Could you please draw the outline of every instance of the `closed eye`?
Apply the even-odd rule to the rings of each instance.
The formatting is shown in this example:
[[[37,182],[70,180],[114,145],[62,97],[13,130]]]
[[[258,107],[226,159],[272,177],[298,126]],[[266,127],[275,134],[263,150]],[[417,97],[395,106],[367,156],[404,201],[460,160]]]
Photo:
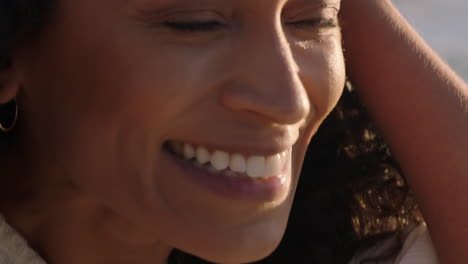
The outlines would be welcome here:
[[[286,24],[302,29],[318,29],[335,28],[339,26],[339,24],[337,20],[333,18],[319,18],[315,19],[309,19],[291,22],[289,22]]]
[[[176,21],[171,21],[163,22],[162,25],[166,27],[176,31],[189,33],[192,32],[207,32],[216,31],[225,27],[225,25],[217,21],[212,20],[214,21],[180,21],[174,22]]]

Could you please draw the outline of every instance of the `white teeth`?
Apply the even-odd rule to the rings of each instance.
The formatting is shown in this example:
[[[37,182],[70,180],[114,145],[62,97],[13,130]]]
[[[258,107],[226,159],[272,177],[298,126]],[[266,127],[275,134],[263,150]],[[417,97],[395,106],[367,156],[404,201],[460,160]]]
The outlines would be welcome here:
[[[187,159],[191,159],[195,157],[195,152],[194,148],[190,145],[188,144],[184,144],[183,149],[183,153],[185,158]]]
[[[247,168],[246,161],[244,157],[242,155],[238,154],[233,154],[231,157],[229,166],[232,171],[240,173],[245,173]]]
[[[223,151],[217,150],[211,153],[204,146],[194,147],[190,144],[185,144],[178,142],[170,142],[168,146],[175,153],[188,160],[193,163],[196,167],[204,169],[211,173],[219,173],[221,170],[223,174],[230,177],[249,177],[255,179],[267,178],[281,175],[283,168],[288,159],[286,151],[268,157],[254,155],[247,158],[243,155],[238,153],[232,154]]]
[[[198,147],[196,151],[196,159],[199,164],[204,164],[210,161],[211,157],[210,158],[210,153],[208,152],[206,148],[202,147]]]
[[[247,161],[247,169],[246,171],[248,176],[254,178],[260,178],[265,176],[265,158],[260,156],[251,156]]]
[[[277,176],[281,173],[282,165],[281,158],[280,154],[276,154],[267,158],[265,162],[265,177],[268,177]]]
[[[211,162],[212,166],[218,170],[223,170],[227,168],[229,166],[230,156],[228,153],[221,151],[215,151],[212,156],[211,158]]]

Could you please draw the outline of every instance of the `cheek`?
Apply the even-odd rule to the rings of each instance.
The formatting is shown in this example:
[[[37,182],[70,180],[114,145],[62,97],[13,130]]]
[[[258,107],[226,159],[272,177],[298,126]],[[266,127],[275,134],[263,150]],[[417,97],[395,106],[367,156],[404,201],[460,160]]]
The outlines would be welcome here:
[[[302,168],[302,161],[307,150],[308,145],[311,139],[323,121],[336,105],[342,93],[345,83],[345,66],[340,37],[335,38],[331,38],[309,49],[297,48],[294,53],[300,72],[301,79],[309,97],[312,111],[301,131],[303,135],[295,153],[295,168]]]
[[[332,55],[328,57],[327,61],[328,61],[327,65],[328,67],[327,71],[327,75],[329,87],[329,91],[327,101],[329,102],[327,111],[330,112],[336,105],[338,101],[342,94],[345,85],[346,75],[344,59],[342,50],[340,44],[339,49],[334,49],[337,51],[332,53]]]
[[[66,169],[67,178],[84,191],[121,208],[134,208],[137,201],[145,200],[141,191],[143,185],[148,185],[147,171],[153,170],[154,158],[159,149],[158,134],[154,132],[164,125],[164,117],[169,110],[164,111],[177,91],[172,90],[158,77],[142,70],[149,68],[163,76],[165,72],[163,63],[153,60],[150,68],[143,63],[149,64],[150,59],[142,60],[137,43],[129,44],[129,38],[115,36],[110,33],[106,34],[84,35],[89,33],[79,31],[77,26],[66,24],[49,29],[39,44],[30,65],[30,70],[24,92],[28,100],[25,107],[28,136],[41,143],[48,156],[43,159],[54,160],[61,168]]]
[[[312,123],[320,123],[327,116],[337,103],[342,93],[345,82],[345,69],[343,53],[340,42],[336,39],[332,39],[317,45],[321,46],[307,50],[301,50],[297,53],[298,62],[303,83],[308,93],[311,104],[314,108],[315,112],[311,115]]]
[[[205,97],[210,88],[209,80],[215,83],[217,78],[221,78],[220,69],[215,68],[222,60],[219,50],[211,49],[204,54],[196,53],[186,54],[172,50],[167,46],[150,44],[156,44],[131,35],[123,37],[118,34],[95,32],[90,36],[78,30],[65,30],[68,26],[64,25],[62,31],[60,27],[50,34],[65,36],[59,41],[53,37],[43,44],[33,71],[38,75],[31,79],[28,94],[35,98],[34,105],[28,105],[30,116],[36,123],[28,126],[39,128],[37,138],[46,143],[50,152],[55,152],[62,167],[67,168],[73,183],[111,207],[119,206],[118,210],[127,210],[125,214],[136,216],[152,206],[147,204],[156,200],[155,193],[164,193],[154,176],[155,168],[162,143],[173,128],[179,126],[174,122],[200,98]],[[51,124],[44,128],[46,121]]]

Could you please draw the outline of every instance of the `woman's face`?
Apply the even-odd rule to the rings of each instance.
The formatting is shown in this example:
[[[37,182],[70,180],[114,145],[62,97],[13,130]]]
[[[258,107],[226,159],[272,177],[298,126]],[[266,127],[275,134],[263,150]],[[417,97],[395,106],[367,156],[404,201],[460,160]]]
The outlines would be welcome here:
[[[92,199],[101,206],[134,225],[133,232],[216,262],[247,262],[266,256],[276,247],[283,235],[306,147],[312,135],[337,102],[344,85],[344,69],[340,33],[336,23],[340,0],[152,0],[61,0],[49,24],[37,40],[28,44],[23,61],[23,82],[21,88],[22,120],[28,140],[35,143],[38,159],[75,187],[74,192]]]

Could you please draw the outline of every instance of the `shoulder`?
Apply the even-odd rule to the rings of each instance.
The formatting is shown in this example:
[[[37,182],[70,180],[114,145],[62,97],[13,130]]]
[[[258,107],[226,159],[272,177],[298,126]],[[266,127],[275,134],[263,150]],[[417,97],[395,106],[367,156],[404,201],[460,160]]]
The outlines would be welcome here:
[[[408,229],[408,231],[401,234],[382,241],[368,250],[359,253],[355,255],[349,264],[371,263],[376,264],[439,264],[435,250],[425,224],[421,224],[421,225]],[[382,260],[372,262],[368,262],[368,260],[377,259],[381,256],[385,256],[385,253],[390,251],[396,247],[402,240],[403,242],[401,249],[396,257],[389,258]]]
[[[46,264],[29,246],[25,239],[15,230],[7,223],[4,217],[0,213],[0,264]]]
[[[432,241],[425,224],[423,224],[413,229],[407,237],[404,243],[401,251],[394,264],[435,264],[439,263]]]

